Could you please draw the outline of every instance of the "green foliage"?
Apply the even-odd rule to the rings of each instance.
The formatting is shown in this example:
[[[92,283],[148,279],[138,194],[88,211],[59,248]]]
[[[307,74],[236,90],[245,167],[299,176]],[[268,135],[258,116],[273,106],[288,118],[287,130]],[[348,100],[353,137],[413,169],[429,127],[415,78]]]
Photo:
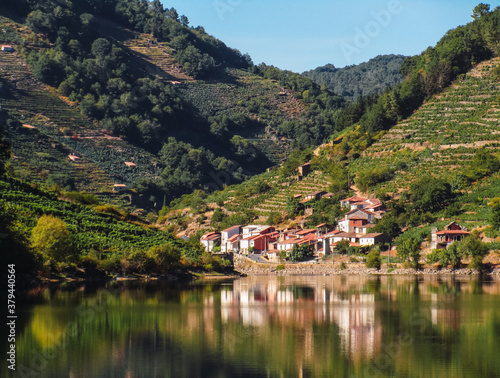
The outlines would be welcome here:
[[[482,267],[482,263],[485,256],[489,253],[488,246],[484,243],[479,240],[478,236],[473,234],[469,236],[462,241],[458,245],[458,253],[464,256],[467,255],[471,257],[471,262],[469,265],[470,268],[475,269],[479,269]]]
[[[223,221],[222,220],[224,219],[225,215],[221,208],[216,208],[212,217],[212,222],[218,223]]]
[[[75,247],[74,240],[70,231],[65,223],[59,218],[49,215],[44,215],[39,218],[37,224],[33,229],[31,233],[31,242],[33,249],[37,252],[41,253],[45,260],[52,260],[58,262],[69,262],[74,261],[78,253]]]
[[[304,261],[308,260],[314,256],[314,252],[312,246],[305,243],[299,246],[296,243],[291,251],[289,252],[288,257],[292,262],[297,262]]]
[[[376,224],[374,228],[374,232],[383,233],[393,238],[397,237],[401,232],[400,224],[391,212],[380,219]]]
[[[426,211],[434,212],[439,210],[447,205],[452,200],[454,196],[451,190],[450,184],[443,180],[430,176],[426,176],[420,178],[411,185],[410,190],[410,199],[415,210],[419,212],[428,212]]]
[[[336,249],[339,254],[346,254],[349,252],[350,244],[348,240],[346,239],[340,240],[342,241],[337,242]]]
[[[490,221],[493,228],[497,230],[500,230],[500,198],[498,197],[494,197],[488,205],[491,209]]]
[[[331,64],[302,73],[320,85],[325,85],[334,92],[350,100],[355,101],[360,97],[367,97],[374,94],[382,92],[385,88],[394,86],[402,81],[403,77],[400,72],[400,66],[406,57],[399,55],[380,55],[368,61],[368,62],[342,68],[336,68]]]
[[[394,171],[391,167],[378,167],[373,169],[367,169],[361,170],[357,172],[356,184],[361,191],[365,192],[376,185],[376,184],[390,180],[393,177]]]
[[[381,257],[379,248],[373,248],[369,253],[366,260],[366,267],[369,268],[373,268],[380,269],[381,265]]]
[[[427,261],[432,264],[438,262],[443,266],[451,265],[453,269],[460,268],[462,259],[464,256],[460,248],[460,242],[453,242],[449,247],[445,249],[441,249],[433,250],[432,253],[427,256]]]
[[[281,271],[285,269],[284,265],[280,264],[281,265],[277,265],[276,270],[277,271]]]
[[[181,255],[181,250],[175,246],[168,244],[161,245],[152,247],[148,250],[147,255],[154,261],[156,270],[159,272],[165,272],[173,269],[178,267],[180,261]]]
[[[482,148],[475,153],[470,166],[465,173],[469,180],[474,181],[490,175],[496,172],[500,169],[500,161],[497,157],[493,155],[486,149]]]
[[[420,255],[421,249],[421,239],[415,236],[411,235],[410,236],[404,237],[399,243],[397,247],[397,252],[399,257],[405,262],[409,263],[411,267],[417,269],[419,266]]]
[[[287,213],[290,218],[292,218],[296,216],[300,213],[302,209],[302,205],[300,203],[299,199],[292,196],[291,196],[287,198],[286,207]]]

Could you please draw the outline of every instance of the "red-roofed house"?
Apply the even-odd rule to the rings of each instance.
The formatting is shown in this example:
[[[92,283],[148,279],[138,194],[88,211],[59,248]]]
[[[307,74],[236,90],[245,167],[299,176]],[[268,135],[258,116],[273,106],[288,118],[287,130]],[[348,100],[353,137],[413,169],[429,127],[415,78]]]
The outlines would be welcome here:
[[[136,167],[136,164],[132,162],[125,162],[125,165],[129,167]]]
[[[452,222],[444,227],[444,231],[437,231],[437,228],[433,228],[431,232],[431,249],[444,249],[449,247],[452,243],[456,241],[460,241],[464,238],[470,235],[470,234],[466,229],[455,222]]]

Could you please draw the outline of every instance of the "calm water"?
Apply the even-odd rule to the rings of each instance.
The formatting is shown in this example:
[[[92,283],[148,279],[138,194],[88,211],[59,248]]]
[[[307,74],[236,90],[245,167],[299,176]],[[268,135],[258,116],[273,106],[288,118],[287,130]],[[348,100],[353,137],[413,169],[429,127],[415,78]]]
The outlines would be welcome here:
[[[469,279],[462,280],[406,277],[250,277],[234,281],[185,284],[133,283],[115,283],[104,286],[86,285],[68,285],[31,291],[24,300],[18,299],[17,346],[17,376],[58,377],[375,377],[500,377],[500,281]],[[6,361],[2,358],[0,376],[5,376]],[[2,342],[2,355],[6,356],[6,343]]]

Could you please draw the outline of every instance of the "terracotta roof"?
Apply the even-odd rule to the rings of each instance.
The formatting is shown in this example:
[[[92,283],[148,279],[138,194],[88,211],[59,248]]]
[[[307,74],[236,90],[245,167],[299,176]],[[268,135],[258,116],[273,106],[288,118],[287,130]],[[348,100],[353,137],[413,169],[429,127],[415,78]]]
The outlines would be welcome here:
[[[302,230],[298,232],[296,232],[296,235],[306,235],[311,233],[315,233],[316,231],[316,229],[304,229],[306,230]]]
[[[226,240],[228,241],[226,242],[232,242],[230,243],[237,241],[239,237],[240,239],[241,235],[242,234],[238,234],[234,235]]]
[[[316,226],[316,228],[318,228],[323,227],[328,225],[325,223],[323,223]]]
[[[334,236],[339,237],[355,238],[357,235],[354,233],[350,233],[342,232],[340,233]]]
[[[132,162],[125,162],[125,166],[126,165],[129,167],[136,167],[136,164]]]
[[[435,233],[438,235],[469,235],[470,233],[470,232],[462,230],[445,230]]]
[[[240,225],[237,225],[233,226],[222,231],[223,232],[228,232],[232,231],[241,227]]]
[[[217,232],[211,232],[202,236],[201,240],[206,240],[211,241],[216,240],[220,238],[220,234]]]
[[[367,200],[364,198],[359,197],[355,196],[339,201],[342,202],[362,202]]]
[[[384,234],[380,233],[369,233],[371,234],[361,235],[358,237],[361,239],[370,238],[374,238]]]
[[[346,213],[346,216],[349,216],[351,214],[355,214],[357,212],[362,212],[369,215],[373,215],[373,212],[370,212],[363,209],[355,209],[353,210],[349,211],[351,212]]]

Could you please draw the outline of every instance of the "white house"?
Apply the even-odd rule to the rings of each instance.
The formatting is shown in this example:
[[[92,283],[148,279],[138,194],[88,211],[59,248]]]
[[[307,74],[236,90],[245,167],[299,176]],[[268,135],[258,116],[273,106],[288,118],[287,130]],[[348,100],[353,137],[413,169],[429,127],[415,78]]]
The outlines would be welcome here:
[[[240,225],[236,225],[222,231],[221,232],[221,252],[227,252],[227,248],[226,244],[228,240],[232,237],[241,233],[241,227]]]

